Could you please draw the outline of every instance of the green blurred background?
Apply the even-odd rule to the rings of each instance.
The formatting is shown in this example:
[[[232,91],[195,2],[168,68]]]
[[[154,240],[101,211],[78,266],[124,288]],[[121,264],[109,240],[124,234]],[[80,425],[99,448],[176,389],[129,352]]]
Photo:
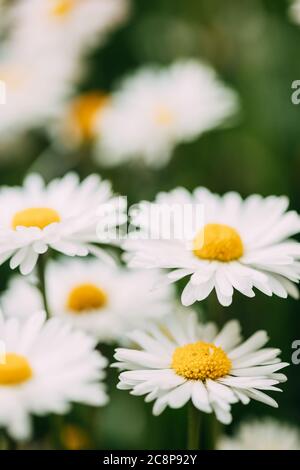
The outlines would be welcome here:
[[[197,186],[203,185],[216,192],[235,190],[246,196],[252,193],[288,195],[293,209],[300,211],[300,143],[299,139],[300,107],[291,103],[291,83],[300,78],[300,62],[299,57],[300,27],[291,22],[288,15],[289,1],[280,0],[134,0],[132,15],[128,23],[110,37],[104,47],[91,54],[86,63],[88,79],[80,85],[80,90],[99,88],[109,91],[120,78],[140,66],[153,63],[168,64],[181,57],[193,57],[205,60],[216,68],[222,79],[240,94],[241,111],[232,128],[209,132],[193,143],[179,146],[168,166],[158,172],[133,163],[116,169],[102,171],[92,161],[81,162],[75,169],[83,176],[94,170],[111,179],[117,192],[128,195],[130,202],[154,198],[157,192],[183,186],[191,190]],[[116,372],[109,371],[110,405],[97,412],[77,406],[71,415],[62,421],[84,426],[92,437],[92,447],[111,449],[172,449],[185,447],[186,410],[168,410],[159,418],[152,417],[151,406],[144,404],[143,399],[116,390]],[[213,314],[223,322],[233,317],[239,318],[246,336],[261,328],[268,330],[272,346],[281,347],[283,359],[291,362],[292,341],[300,338],[300,314],[297,301],[269,298],[259,293],[252,300],[236,293],[232,307],[226,309],[217,306],[216,302],[204,302],[202,307],[214,310]],[[49,145],[43,133],[27,135],[24,141],[8,151],[1,149],[0,162],[0,184],[20,184],[26,172],[32,168],[38,169],[48,179],[62,174],[73,166],[58,156],[50,161],[40,162],[39,155]],[[280,420],[298,424],[300,419],[300,366],[293,365],[286,371],[290,381],[283,385],[284,392],[276,397],[280,408],[276,410],[252,401],[247,407],[239,404],[233,406],[234,427],[242,418],[273,414]],[[1,267],[1,289],[5,288],[9,272],[7,267]],[[37,436],[44,437],[45,422],[37,420]],[[102,351],[111,357],[113,349],[106,347]]]

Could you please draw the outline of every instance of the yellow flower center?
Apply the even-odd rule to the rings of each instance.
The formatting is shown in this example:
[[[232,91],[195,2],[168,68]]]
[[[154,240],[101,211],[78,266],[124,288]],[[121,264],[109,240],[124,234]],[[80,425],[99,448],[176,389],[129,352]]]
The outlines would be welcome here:
[[[37,227],[43,230],[47,226],[53,223],[57,223],[61,220],[59,215],[57,211],[53,209],[40,207],[41,208],[28,208],[17,212],[14,216],[12,221],[12,225],[15,230],[18,226],[29,227]]]
[[[99,287],[93,284],[88,283],[77,286],[73,288],[68,297],[67,304],[67,308],[77,315],[83,312],[93,310],[97,310],[106,306],[108,299],[106,292]]]
[[[235,229],[227,225],[210,223],[205,226],[196,236],[193,242],[193,251],[196,256],[202,259],[213,260],[217,260],[223,262],[229,262],[240,258],[243,254],[244,250],[243,243],[239,234]]]
[[[50,12],[52,16],[61,18],[66,16],[72,11],[75,6],[75,5],[78,0],[50,0],[51,2],[51,7]]]
[[[159,105],[155,110],[154,116],[155,122],[159,125],[163,126],[167,126],[171,124],[174,120],[174,116],[170,109],[163,105]]]
[[[94,126],[96,118],[109,102],[109,97],[103,93],[97,92],[90,92],[80,96],[72,102],[67,116],[66,127],[66,131],[73,135],[74,133],[78,135],[81,140],[88,141],[93,139],[95,135],[95,131]]]
[[[176,348],[173,354],[171,366],[177,374],[191,380],[199,380],[204,381],[207,379],[215,380],[228,374],[231,369],[231,361],[223,350],[223,349],[212,344],[201,341],[192,343]]]
[[[4,363],[0,363],[0,385],[3,386],[18,385],[23,383],[27,381],[32,378],[33,374],[32,370],[29,363],[26,358],[20,355],[13,353],[7,353],[4,357]]]

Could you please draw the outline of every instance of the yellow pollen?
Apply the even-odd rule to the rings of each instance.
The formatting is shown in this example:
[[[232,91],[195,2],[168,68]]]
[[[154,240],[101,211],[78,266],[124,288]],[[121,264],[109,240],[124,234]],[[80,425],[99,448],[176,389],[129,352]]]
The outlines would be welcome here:
[[[201,341],[192,343],[176,348],[173,354],[171,366],[176,373],[177,374],[191,380],[199,380],[204,381],[207,379],[215,380],[228,374],[231,369],[231,361],[223,350],[223,349],[212,344]]]
[[[72,10],[75,7],[75,3],[79,0],[50,0],[51,2],[51,7],[50,12],[52,16],[57,17],[64,17],[68,15]]]
[[[4,364],[0,363],[0,386],[9,386],[22,384],[32,378],[33,373],[29,363],[26,358],[20,355],[13,353],[7,353],[4,357]]]
[[[29,227],[37,227],[43,230],[47,226],[53,223],[57,223],[61,220],[59,215],[57,211],[53,209],[49,208],[39,207],[41,208],[28,208],[20,211],[15,214],[12,221],[12,225],[15,230],[18,226]]]
[[[174,116],[172,112],[166,106],[160,105],[155,110],[154,118],[156,123],[159,125],[166,126],[171,124],[174,120]]]
[[[96,117],[100,116],[101,112],[107,105],[109,101],[109,96],[100,92],[90,92],[80,96],[73,101],[68,112],[66,123],[66,131],[72,134],[77,134],[80,140],[89,141],[93,139],[95,135],[95,131],[94,126]]]
[[[99,287],[93,284],[87,283],[76,286],[73,288],[68,297],[67,304],[67,308],[76,314],[92,310],[97,310],[106,306],[108,299],[106,292]]]
[[[243,243],[239,234],[235,229],[227,225],[210,223],[205,226],[196,236],[193,242],[193,252],[198,258],[210,260],[217,260],[223,262],[228,262],[239,259],[243,254],[244,250]]]

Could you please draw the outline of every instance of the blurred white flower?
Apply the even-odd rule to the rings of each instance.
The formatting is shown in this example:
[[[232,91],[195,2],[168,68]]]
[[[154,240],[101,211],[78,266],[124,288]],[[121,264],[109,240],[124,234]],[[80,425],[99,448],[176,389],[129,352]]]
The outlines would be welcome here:
[[[58,54],[62,54],[67,58],[70,54],[76,56],[87,49],[103,42],[109,32],[124,22],[127,17],[129,4],[128,0],[19,0],[11,9],[11,20],[13,27],[13,37],[24,49],[41,53],[54,49]]]
[[[126,215],[122,213],[119,204],[120,198],[113,197],[110,182],[102,181],[98,175],[92,174],[80,183],[78,175],[70,173],[60,179],[56,179],[47,185],[39,175],[31,174],[25,180],[23,187],[3,187],[0,191],[0,265],[10,258],[10,267],[13,269],[19,266],[22,274],[29,274],[35,266],[39,256],[47,251],[49,247],[69,256],[87,256],[90,252],[106,259],[110,259],[104,250],[94,245],[101,242],[107,243],[116,241],[109,239],[110,230],[114,231],[115,227],[126,220]]]
[[[240,425],[237,431],[233,437],[229,437],[223,436],[217,444],[218,450],[300,450],[300,432],[298,428],[275,420],[271,418],[265,418],[263,419],[246,422]]]
[[[182,408],[189,400],[201,411],[208,413],[214,412],[218,420],[228,425],[232,420],[231,405],[240,401],[244,404],[248,404],[252,398],[274,407],[279,405],[263,391],[280,391],[275,385],[286,380],[285,375],[277,372],[289,364],[281,362],[279,358],[280,349],[262,348],[269,341],[265,331],[259,331],[242,343],[239,323],[234,320],[227,323],[219,333],[214,323],[202,324],[198,323],[196,315],[187,313],[180,315],[173,315],[165,322],[164,329],[152,326],[142,331],[134,331],[128,336],[139,346],[137,350],[120,348],[116,350],[115,359],[120,362],[112,365],[126,371],[120,374],[118,388],[124,390],[130,390],[132,395],[146,395],[146,402],[154,401],[153,414],[158,416],[168,406],[172,408]]]
[[[6,97],[5,104],[0,104],[0,131],[1,139],[7,138],[13,133],[20,133],[32,128],[39,128],[52,119],[58,114],[63,103],[71,92],[75,71],[74,62],[70,61],[68,57],[64,57],[60,54],[51,54],[38,58],[31,54],[26,54],[16,47],[7,44],[0,48],[0,81],[4,83],[6,92]]]
[[[122,267],[113,267],[105,265],[96,260],[88,260],[70,260],[49,264],[46,278],[47,292],[50,314],[57,315],[69,320],[77,327],[85,330],[96,337],[99,341],[104,342],[118,341],[124,339],[125,334],[135,328],[143,326],[150,319],[160,319],[172,311],[172,306],[174,301],[172,288],[166,286],[150,291],[153,284],[158,284],[161,279],[161,274],[157,271],[143,271],[127,270]]]
[[[0,310],[2,310],[5,317],[15,316],[26,320],[28,316],[36,312],[43,310],[44,306],[42,296],[36,284],[36,280],[31,276],[24,276],[16,275],[11,278],[8,287],[0,297]]]
[[[290,8],[290,16],[293,21],[297,23],[300,23],[300,1],[298,0],[294,0],[291,5]]]
[[[154,204],[148,203],[142,204],[132,219],[132,224],[140,229],[140,236],[127,240],[123,247],[128,250],[126,257],[131,267],[142,268],[157,268],[174,269],[167,275],[167,282],[174,282],[188,276],[189,280],[182,294],[182,303],[187,306],[204,299],[215,289],[219,302],[224,306],[230,306],[235,289],[249,297],[254,297],[253,287],[270,296],[274,294],[285,299],[289,295],[298,298],[298,290],[294,284],[300,281],[300,243],[288,238],[300,231],[300,216],[294,211],[287,211],[289,202],[286,197],[271,196],[264,198],[258,195],[252,195],[243,201],[238,193],[230,192],[221,197],[203,188],[197,188],[193,194],[182,188],[178,188],[168,193],[159,193]],[[180,217],[177,221],[177,229],[181,228],[181,238],[164,238],[161,234],[161,228],[157,223],[157,218],[149,217],[150,208],[166,207],[179,209]],[[188,240],[184,236],[184,231],[189,225],[192,236]],[[195,217],[203,210],[202,220]],[[193,211],[184,212],[187,207]],[[169,220],[164,219],[164,227]]]
[[[4,363],[0,363],[0,427],[4,427],[11,436],[18,440],[29,439],[31,432],[30,414],[42,416],[50,413],[63,414],[69,412],[71,403],[76,402],[96,406],[106,405],[108,399],[101,381],[105,375],[103,370],[107,363],[106,359],[98,352],[94,350],[95,344],[93,339],[81,332],[72,330],[70,326],[58,319],[51,319],[45,323],[45,314],[37,313],[30,316],[26,322],[21,325],[18,319],[12,318],[5,321],[0,317],[0,340],[4,343],[6,350],[4,357]]]
[[[116,165],[133,158],[141,158],[149,165],[158,167],[167,163],[176,144],[193,140],[204,132],[219,125],[237,110],[237,98],[235,94],[221,83],[212,69],[198,61],[188,60],[178,62],[167,68],[144,68],[125,80],[120,87],[112,96],[111,105],[101,114],[98,126],[99,134],[97,157],[100,163],[110,166]]]

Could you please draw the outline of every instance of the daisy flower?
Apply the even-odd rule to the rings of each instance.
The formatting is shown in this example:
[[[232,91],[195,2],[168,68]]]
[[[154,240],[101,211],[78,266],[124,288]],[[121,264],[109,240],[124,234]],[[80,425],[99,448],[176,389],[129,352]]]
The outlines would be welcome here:
[[[198,410],[208,413],[214,412],[220,422],[228,424],[232,421],[231,405],[240,401],[244,404],[248,404],[252,398],[274,407],[279,405],[264,392],[269,391],[280,391],[275,385],[286,380],[285,375],[277,372],[289,364],[281,362],[279,357],[280,349],[262,348],[268,340],[266,331],[259,331],[242,343],[239,323],[235,320],[228,322],[219,333],[214,323],[199,324],[194,313],[172,316],[166,321],[163,330],[154,325],[142,331],[136,330],[128,336],[139,346],[139,349],[116,348],[115,358],[118,362],[114,366],[125,371],[120,374],[118,388],[124,390],[131,390],[132,395],[146,395],[146,402],[155,401],[152,414],[159,415],[168,407],[179,408],[183,406],[190,400]]]
[[[40,254],[44,253],[50,248],[69,256],[85,256],[89,253],[95,254],[108,260],[111,259],[104,251],[94,244],[101,242],[110,242],[115,243],[115,240],[109,240],[110,232],[119,224],[123,223],[126,219],[120,206],[121,199],[113,197],[110,183],[100,179],[98,175],[91,175],[80,183],[77,175],[70,173],[60,179],[56,179],[47,185],[38,174],[30,174],[25,180],[23,187],[5,187],[0,192],[0,265],[10,258],[10,267],[13,269],[19,266],[22,274],[29,274],[35,266]],[[104,236],[106,231],[108,237]]]
[[[15,40],[22,44],[25,49],[34,50],[38,53],[52,49],[60,53],[62,47],[65,54],[75,56],[79,53],[85,52],[87,48],[93,47],[104,41],[108,33],[127,19],[129,4],[128,0],[22,0],[11,7],[11,21],[14,31],[13,36]]]
[[[182,188],[178,188],[168,193],[160,193],[154,203],[142,203],[132,216],[132,225],[139,228],[141,232],[134,232],[124,244],[124,248],[128,250],[126,257],[130,266],[142,268],[165,268],[173,270],[167,274],[167,282],[173,282],[188,276],[189,279],[182,293],[182,303],[187,306],[204,299],[215,289],[219,302],[224,306],[231,305],[234,288],[249,297],[254,297],[254,287],[269,296],[274,294],[285,299],[288,294],[298,299],[298,290],[294,284],[299,282],[300,268],[299,262],[300,252],[300,244],[288,238],[300,231],[300,217],[295,211],[287,211],[289,200],[285,197],[270,196],[265,198],[258,195],[251,195],[243,201],[238,193],[232,192],[226,194],[222,197],[212,193],[204,188],[197,188],[193,194]],[[158,224],[158,218],[151,215],[167,208],[169,213],[176,208],[176,215],[172,220],[164,219],[164,223]],[[171,237],[163,232],[167,222],[170,229]],[[173,225],[180,235],[172,236]]]
[[[150,319],[159,320],[171,311],[174,291],[168,285],[151,292],[150,286],[161,281],[161,274],[157,271],[142,271],[128,270],[122,267],[105,265],[96,260],[81,260],[77,259],[50,263],[46,273],[46,284],[50,315],[56,315],[69,321],[75,326],[92,334],[101,342],[117,341],[123,338],[126,333],[136,327],[141,326]]]
[[[0,48],[0,81],[5,84],[5,91],[6,97],[5,104],[1,105],[0,110],[0,134],[2,139],[13,133],[21,133],[33,128],[39,128],[44,124],[52,119],[58,114],[63,103],[70,94],[72,87],[72,82],[75,71],[74,63],[69,59],[58,54],[48,54],[37,59],[35,55],[25,53],[19,49],[16,45],[7,44]]]
[[[167,68],[162,69],[153,67],[144,68],[125,80],[117,91],[113,94],[110,107],[105,110],[99,121],[99,133],[98,156],[99,162],[111,166],[125,162],[132,158],[141,158],[148,164],[152,166],[161,166],[167,163],[175,146],[179,143],[193,140],[204,132],[219,125],[237,109],[237,99],[235,94],[221,83],[212,69],[198,61],[188,60],[175,63]]]
[[[43,416],[50,413],[63,414],[69,412],[71,403],[76,402],[96,406],[106,405],[108,399],[101,381],[104,377],[104,368],[107,363],[106,359],[98,352],[94,350],[95,345],[92,339],[81,332],[72,330],[70,326],[57,319],[51,319],[45,323],[45,315],[39,312],[30,316],[26,322],[21,324],[18,319],[12,318],[5,321],[0,318],[0,339],[5,346],[6,352],[0,365],[0,427],[4,427],[12,437],[18,440],[29,439],[31,432],[31,426],[30,415]]]
[[[271,418],[265,418],[263,419],[254,421],[246,422],[239,426],[237,433],[232,437],[222,437],[218,444],[218,450],[300,450],[300,433],[298,428],[279,422]]]

